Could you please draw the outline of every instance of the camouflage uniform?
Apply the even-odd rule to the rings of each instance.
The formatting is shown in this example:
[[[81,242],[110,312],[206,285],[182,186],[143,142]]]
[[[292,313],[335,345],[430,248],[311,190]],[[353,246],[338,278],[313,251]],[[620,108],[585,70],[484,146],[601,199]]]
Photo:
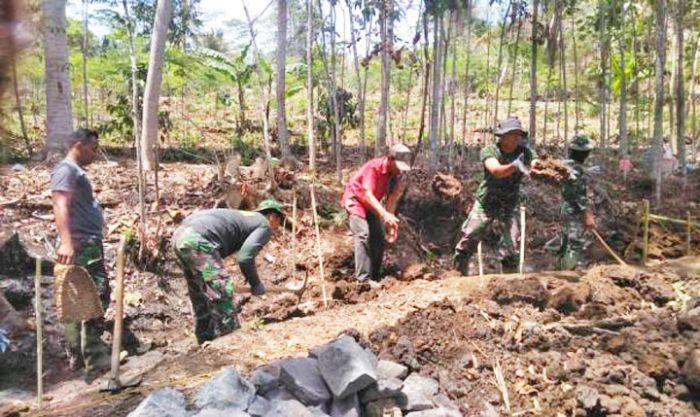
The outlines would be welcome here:
[[[223,261],[218,251],[217,246],[205,238],[191,227],[181,227],[175,233],[173,237],[174,250],[185,275],[192,304],[193,316],[195,323],[195,333],[199,343],[219,337],[240,328],[233,302],[234,285],[224,266]]]
[[[83,322],[71,320],[63,322],[64,327],[69,359],[73,367],[81,356],[86,369],[88,371],[107,365],[105,361],[109,358],[109,349],[100,339],[105,329],[104,319],[100,317]],[[102,241],[98,239],[88,239],[73,243],[76,248],[75,263],[85,268],[95,284],[103,308],[106,312],[110,302],[110,289],[104,263],[104,255]]]
[[[523,174],[518,171],[507,177],[497,178],[484,168],[485,178],[477,189],[475,203],[461,229],[462,236],[455,249],[455,263],[457,268],[463,275],[468,275],[468,265],[472,255],[476,250],[479,242],[483,240],[489,230],[500,236],[497,247],[498,253],[505,272],[513,272],[517,270],[519,254],[518,246],[519,240],[519,223],[517,217],[517,209],[519,201],[519,192]],[[496,143],[484,148],[481,153],[481,158],[482,163],[488,159],[495,158],[502,164],[509,164],[524,154],[525,164],[529,165],[536,157],[535,151],[521,145],[512,153],[504,153]]]
[[[579,163],[574,163],[573,168],[577,174],[575,179],[569,179],[563,182],[561,186],[561,191],[563,199],[560,212],[561,213],[562,231],[561,239],[562,243],[558,254],[557,267],[560,270],[567,270],[574,269],[579,261],[586,238],[586,229],[584,223],[584,217],[588,209],[587,187],[583,165]]]

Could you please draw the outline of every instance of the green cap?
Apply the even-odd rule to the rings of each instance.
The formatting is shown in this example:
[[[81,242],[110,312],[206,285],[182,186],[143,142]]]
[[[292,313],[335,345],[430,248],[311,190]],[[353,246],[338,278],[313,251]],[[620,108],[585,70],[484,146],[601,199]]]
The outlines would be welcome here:
[[[263,212],[268,210],[272,210],[277,211],[280,215],[284,217],[283,205],[274,199],[265,199],[260,203],[258,207],[255,211],[259,212]]]
[[[579,151],[591,151],[594,147],[588,135],[583,134],[579,134],[574,137],[570,144],[569,149]]]

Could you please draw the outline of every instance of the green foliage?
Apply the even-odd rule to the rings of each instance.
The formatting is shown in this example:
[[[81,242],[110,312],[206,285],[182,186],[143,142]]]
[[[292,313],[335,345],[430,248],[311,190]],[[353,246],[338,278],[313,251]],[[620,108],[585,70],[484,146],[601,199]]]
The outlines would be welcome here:
[[[235,134],[229,139],[232,149],[241,156],[241,160],[244,165],[251,165],[259,154],[259,148],[256,144],[255,138],[250,135],[243,135]]]

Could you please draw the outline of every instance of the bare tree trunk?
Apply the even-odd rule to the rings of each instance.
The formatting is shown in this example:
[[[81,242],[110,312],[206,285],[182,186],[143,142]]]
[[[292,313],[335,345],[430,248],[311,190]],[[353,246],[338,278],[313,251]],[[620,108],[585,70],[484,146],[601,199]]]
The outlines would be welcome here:
[[[685,101],[684,78],[684,32],[683,21],[685,13],[685,0],[677,0],[676,5],[676,34],[677,38],[676,45],[677,49],[676,68],[677,69],[676,78],[676,135],[679,164],[681,168],[682,175],[686,177],[686,157],[685,134]]]
[[[19,92],[17,71],[16,64],[16,57],[12,54],[10,58],[11,61],[13,88],[17,110],[20,127],[22,135],[28,155],[28,156],[32,156],[32,150],[27,131],[24,119],[23,112],[21,97]]]
[[[330,76],[331,98],[334,122],[333,123],[334,153],[336,161],[336,171],[337,181],[340,186],[342,183],[342,142],[340,125],[341,123],[339,111],[338,96],[338,90],[336,84],[336,64],[337,60],[336,51],[336,43],[335,39],[336,31],[332,29],[331,34],[331,72]],[[336,10],[335,3],[332,3],[330,11],[331,23],[331,28],[336,28]]]
[[[86,127],[90,125],[89,118],[88,82],[87,79],[87,64],[88,32],[88,12],[87,8],[88,2],[87,0],[83,0],[82,4],[83,6],[83,33],[81,45],[82,65],[83,91],[84,122]]]
[[[671,22],[675,22],[675,15],[672,8],[673,6],[673,1],[669,2],[667,1],[667,7],[671,7],[670,11],[667,8],[667,19],[672,19],[668,24],[667,22],[668,37],[671,41],[671,44],[669,48],[670,54],[666,56],[670,63],[671,70],[668,80],[668,113],[669,115],[667,129],[672,149],[676,152],[676,141],[674,139],[676,133],[674,127],[676,123],[675,112],[675,89],[676,81],[675,77],[677,72],[676,52],[676,45],[677,37],[674,31],[675,27]]]
[[[46,111],[46,155],[67,152],[69,137],[73,129],[70,76],[69,75],[69,53],[66,29],[66,0],[45,0],[42,5],[43,15],[43,31],[47,110]]]
[[[312,4],[313,0],[306,0],[307,12],[307,49],[306,53],[307,75],[307,103],[306,107],[307,125],[307,139],[309,150],[309,170],[314,174],[316,170],[316,146],[314,136],[313,98],[313,70],[312,66],[313,58],[313,8]]]
[[[618,127],[619,129],[619,145],[622,156],[626,154],[629,148],[627,121],[627,85],[626,68],[625,55],[626,51],[625,32],[625,20],[624,20],[626,13],[624,9],[624,1],[623,3],[621,12],[619,16],[619,23],[620,27],[618,43],[619,44],[620,62],[620,95]],[[614,14],[613,19],[617,18]]]
[[[364,101],[362,81],[357,46],[357,41],[354,24],[354,15],[352,5],[352,0],[346,0],[346,4],[349,12],[349,16],[351,36],[351,42],[353,54],[353,59],[357,82],[357,99],[361,114],[360,123],[360,151],[362,155],[365,155],[366,142],[364,124]],[[368,44],[370,39],[365,39]]]
[[[632,92],[635,102],[635,137],[638,138],[641,136],[640,104],[640,95],[641,95],[639,83],[639,77],[634,77],[634,81],[632,85]],[[637,31],[636,12],[632,11],[631,16],[632,16],[633,38],[633,50],[634,62],[633,73],[636,74],[639,72],[639,44]]]
[[[270,85],[265,86],[265,78],[260,66],[259,61],[260,57],[253,25],[245,0],[243,0],[243,8],[247,20],[253,48],[255,66],[257,70],[262,96],[261,109],[260,111],[263,124],[263,135],[264,147],[268,168],[269,177],[271,186],[274,189],[276,185],[274,178],[274,170],[272,160],[267,112],[266,110],[269,103],[270,89]]]
[[[147,224],[145,194],[145,181],[141,148],[140,134],[141,130],[139,114],[139,94],[137,68],[136,53],[134,41],[134,24],[130,16],[127,0],[121,0],[125,15],[130,58],[132,93],[132,104],[133,138],[136,148],[137,170],[138,193],[139,197],[140,227],[141,242],[144,243],[147,232]],[[140,245],[143,251],[144,244]]]
[[[439,154],[440,148],[438,130],[440,107],[441,100],[440,93],[440,71],[442,59],[441,52],[442,50],[440,40],[440,29],[442,20],[442,16],[435,16],[434,21],[434,45],[433,68],[432,91],[432,97],[431,101],[429,134],[430,150],[429,161],[431,170],[437,169],[439,158]]]
[[[464,91],[464,98],[462,120],[462,144],[464,148],[467,134],[467,116],[470,88],[470,71],[472,32],[472,0],[468,0],[466,7],[466,31],[465,56]],[[461,162],[463,162],[464,158],[465,149],[463,149]]]
[[[599,103],[600,109],[599,113],[600,121],[600,144],[601,148],[606,149],[608,145],[607,114],[607,64],[609,60],[608,55],[607,14],[605,10],[606,5],[604,0],[598,0],[598,10],[601,27],[599,37],[600,63],[601,78],[599,82]]]
[[[560,39],[559,43],[560,55],[560,68],[562,80],[562,98],[560,95],[560,101],[563,97],[564,116],[564,150],[566,155],[568,155],[569,146],[568,119],[568,95],[567,76],[566,67],[565,44],[565,33],[563,29],[563,15],[564,11],[560,9],[559,26],[559,33]]]
[[[508,105],[507,116],[511,115],[512,108],[513,94],[514,87],[516,75],[517,65],[517,51],[520,40],[522,27],[523,23],[523,19],[518,15],[519,20],[517,26],[516,38],[515,42],[512,47],[512,72],[509,89]]]
[[[656,36],[656,71],[654,117],[654,133],[655,155],[654,167],[655,185],[655,199],[657,204],[660,204],[662,191],[662,172],[661,167],[663,148],[663,117],[664,95],[664,74],[666,49],[667,21],[667,13],[666,0],[655,0]]]
[[[417,157],[421,150],[422,146],[425,127],[425,115],[427,106],[429,90],[430,72],[429,41],[428,13],[423,13],[422,17],[423,25],[423,31],[425,42],[423,49],[424,57],[424,72],[422,96],[422,101],[420,117],[420,122],[416,148],[412,156],[411,165],[415,164]]]
[[[574,66],[574,85],[575,107],[575,119],[574,134],[578,134],[579,130],[580,122],[580,111],[581,113],[578,75],[579,69],[578,54],[576,42],[576,29],[575,16],[577,11],[574,4],[574,9],[572,10],[571,17],[572,45],[573,50]]]
[[[159,0],[157,4],[154,27],[152,34],[148,71],[143,100],[143,129],[141,139],[141,157],[144,169],[150,171],[155,169],[156,161],[156,147],[158,143],[158,134],[159,130],[158,113],[160,92],[162,80],[163,62],[168,30],[172,9],[170,0]]]
[[[531,50],[530,73],[530,98],[529,121],[529,135],[532,146],[536,145],[536,124],[537,92],[537,60],[538,54],[537,31],[539,7],[539,0],[533,0],[532,32],[531,37]]]
[[[386,144],[389,91],[390,77],[390,64],[389,59],[387,26],[388,20],[388,3],[392,0],[382,0],[382,4],[380,14],[381,64],[382,68],[381,77],[381,88],[380,105],[377,117],[377,136],[375,144],[375,155],[379,156],[384,153]]]
[[[696,143],[698,139],[697,118],[696,110],[697,92],[696,92],[698,72],[698,67],[700,63],[700,33],[696,35],[696,39],[694,49],[694,57],[692,66],[689,92],[689,96],[691,112],[693,146],[692,147],[693,155],[695,155]]]
[[[287,8],[287,0],[277,0],[277,42],[276,65],[276,88],[277,110],[276,116],[278,137],[281,155],[284,160],[292,156],[288,138],[286,114],[286,54],[288,13]]]
[[[454,34],[459,16],[459,8],[457,11],[453,13],[451,26],[445,48],[446,48],[446,56],[451,43],[452,45],[452,63],[451,74],[449,83],[447,87],[450,98],[450,117],[449,130],[448,153],[448,167],[451,171],[453,168],[453,157],[455,138],[454,134],[455,130],[455,88],[457,80],[456,63],[457,58],[455,41],[456,37]],[[455,40],[452,39],[454,36]]]
[[[503,49],[505,41],[506,29],[506,24],[512,7],[513,7],[512,0],[509,0],[507,9],[504,15],[503,22],[501,29],[500,43],[499,46],[497,66],[497,71],[498,75],[496,80],[495,93],[495,104],[493,124],[495,126],[498,122],[498,117],[499,97],[503,56]]]

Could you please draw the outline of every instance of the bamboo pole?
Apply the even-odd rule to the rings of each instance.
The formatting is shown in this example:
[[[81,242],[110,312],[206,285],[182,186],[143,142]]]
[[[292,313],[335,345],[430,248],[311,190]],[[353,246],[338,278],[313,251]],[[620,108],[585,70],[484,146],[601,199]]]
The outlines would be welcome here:
[[[619,264],[623,266],[627,266],[627,263],[617,255],[614,251],[607,243],[598,232],[597,230],[593,229],[591,231],[608,252]]]
[[[690,211],[686,211],[687,219],[687,239],[686,243],[687,247],[686,253],[689,257],[691,254],[691,240],[692,224]]]
[[[122,345],[123,325],[124,272],[125,262],[125,237],[122,235],[119,245],[117,253],[115,297],[115,312],[111,361],[111,371],[108,389],[113,390],[121,389],[121,383],[119,373],[120,354]]]
[[[316,243],[317,255],[319,263],[319,270],[321,282],[323,303],[325,308],[329,307],[328,306],[327,293],[326,291],[324,269],[324,263],[321,246],[320,228],[318,219],[317,206],[316,208],[315,188],[312,180],[310,185],[310,189],[312,208],[314,225],[315,227]]]
[[[484,275],[483,260],[482,244],[481,240],[478,244],[477,249],[478,263],[479,273],[479,277],[482,279]]]
[[[648,255],[649,231],[649,200],[645,199],[643,201],[643,239],[642,264],[645,265],[647,261]]]
[[[39,409],[41,409],[43,404],[43,328],[42,305],[41,291],[42,269],[42,258],[40,255],[36,260],[35,291],[35,311],[36,327],[37,359],[37,404]]]
[[[296,272],[297,250],[296,244],[297,222],[297,193],[295,187],[293,196],[292,219],[292,250],[291,275],[293,280],[297,279],[296,278]]]
[[[687,218],[682,220],[678,219],[671,218],[664,216],[651,213],[649,215],[649,219],[652,220],[656,220],[658,221],[674,223],[686,226],[688,225],[688,220]],[[700,227],[700,223],[696,223],[691,221],[691,224],[690,222],[691,227]]]
[[[525,219],[525,207],[520,205],[520,224],[521,228],[520,235],[520,252],[519,273],[522,275],[524,271],[525,255],[525,245],[526,237],[525,230],[526,232]]]

